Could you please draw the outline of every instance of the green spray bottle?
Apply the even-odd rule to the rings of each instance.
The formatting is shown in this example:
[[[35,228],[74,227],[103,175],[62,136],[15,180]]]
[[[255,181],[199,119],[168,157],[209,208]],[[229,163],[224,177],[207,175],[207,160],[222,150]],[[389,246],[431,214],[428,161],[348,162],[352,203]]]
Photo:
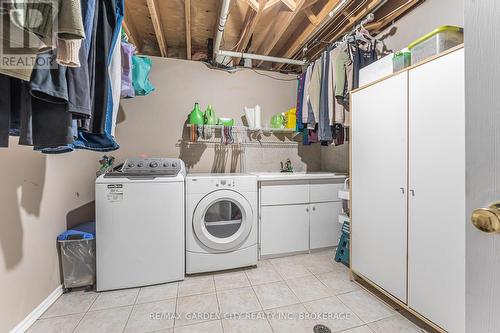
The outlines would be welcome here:
[[[211,105],[209,104],[205,112],[204,118],[205,122],[203,122],[207,125],[216,125],[218,120],[213,109]]]

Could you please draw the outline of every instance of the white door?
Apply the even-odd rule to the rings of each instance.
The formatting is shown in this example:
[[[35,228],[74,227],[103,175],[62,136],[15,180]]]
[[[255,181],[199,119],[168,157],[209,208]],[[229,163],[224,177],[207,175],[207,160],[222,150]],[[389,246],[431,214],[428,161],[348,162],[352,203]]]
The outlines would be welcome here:
[[[218,251],[226,251],[235,249],[244,243],[251,231],[253,222],[253,212],[249,203],[241,194],[231,190],[220,190],[211,193],[204,197],[198,204],[193,215],[193,229],[198,240],[210,249]]]
[[[296,252],[309,250],[309,205],[305,204],[299,205],[267,206],[261,207],[261,255],[272,255]]]
[[[465,316],[465,229],[467,221],[464,217],[465,207],[465,119],[464,74],[464,51],[460,50],[409,71],[409,189],[408,264],[408,303],[410,307],[449,332],[458,333],[464,332]]]
[[[484,0],[478,1],[466,0],[465,5],[465,20],[466,42],[465,52],[466,88],[466,161],[467,193],[465,218],[469,220],[474,209],[488,207],[491,203],[500,201],[500,100],[499,96],[500,78],[500,29],[494,28],[500,20],[500,0]],[[488,234],[480,231],[467,222],[466,303],[467,333],[500,332],[500,290],[499,286],[500,276],[500,236],[496,234]],[[488,54],[495,55],[489,59]]]
[[[342,208],[342,202],[327,202],[323,203],[315,203],[311,204],[310,225],[310,249],[316,249],[328,247],[337,246],[339,241],[341,226],[338,221],[338,216],[341,212]]]
[[[352,97],[351,179],[352,195],[352,253],[352,269],[375,283],[402,301],[406,303],[407,259],[407,132],[407,73],[405,72],[354,93]]]

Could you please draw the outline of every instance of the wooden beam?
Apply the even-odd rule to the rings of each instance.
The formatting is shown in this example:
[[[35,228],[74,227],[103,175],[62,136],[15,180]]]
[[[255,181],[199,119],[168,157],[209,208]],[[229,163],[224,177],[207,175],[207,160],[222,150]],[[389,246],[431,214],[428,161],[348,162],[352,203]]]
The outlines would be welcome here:
[[[138,50],[139,48],[139,46],[136,39],[133,34],[129,23],[126,22],[129,20],[125,19],[124,19],[122,23],[122,26],[127,36],[129,42],[135,45]]]
[[[317,17],[312,11],[310,7],[304,9],[304,12],[309,20],[312,25],[316,26],[318,22],[318,18]]]
[[[189,0],[185,0],[185,19],[186,39],[186,54],[187,60],[191,60],[192,53],[191,38],[191,1]]]
[[[349,24],[346,24],[339,32],[335,33],[332,37],[328,38],[329,41],[335,41],[343,35],[348,32],[352,29],[355,23],[361,20],[372,11],[375,7],[379,5],[383,0],[370,0],[368,4],[360,11],[349,19]],[[305,41],[310,35],[314,33],[314,28],[306,29],[300,36],[301,41],[300,45],[298,39],[288,50],[285,54],[290,57],[302,47]],[[319,55],[322,52],[320,51],[313,54],[309,59],[313,59]],[[305,31],[310,32],[305,36]],[[283,66],[278,66],[279,69]]]
[[[282,16],[278,19],[275,22],[272,29],[268,34],[269,38],[263,41],[261,46],[257,49],[256,54],[264,55],[268,55],[273,49],[286,31],[293,20],[300,11],[302,6],[305,2],[305,0],[298,0],[296,4],[296,10],[293,12],[282,13]],[[259,67],[262,61],[257,64]]]
[[[254,11],[258,11],[259,9],[259,4],[257,0],[245,0],[248,4]]]
[[[409,10],[421,2],[421,0],[411,0],[395,9],[383,17],[379,18],[377,22],[373,22],[366,25],[365,24],[365,28],[370,31],[378,31],[391,22],[395,20]]]
[[[165,37],[163,32],[162,23],[158,14],[156,0],[147,0],[147,4],[153,25],[155,32],[158,44],[160,51],[162,57],[167,57],[167,45]]]
[[[264,8],[264,12],[265,11],[268,9],[281,2],[281,0],[268,0]]]
[[[129,4],[128,6],[126,2],[125,5],[125,16],[122,25],[128,37],[130,42],[135,45],[138,52],[142,52],[143,44],[138,33],[134,23],[132,20],[132,12],[130,11]]]
[[[285,4],[292,12],[295,12],[297,8],[297,5],[294,0],[281,0],[281,2]]]
[[[265,6],[266,0],[259,0],[259,9],[256,13],[249,10],[246,15],[245,22],[242,30],[240,36],[240,43],[235,50],[238,52],[243,52],[245,51],[252,36],[261,18],[262,18]],[[235,64],[238,64],[240,62],[241,58],[235,59]]]

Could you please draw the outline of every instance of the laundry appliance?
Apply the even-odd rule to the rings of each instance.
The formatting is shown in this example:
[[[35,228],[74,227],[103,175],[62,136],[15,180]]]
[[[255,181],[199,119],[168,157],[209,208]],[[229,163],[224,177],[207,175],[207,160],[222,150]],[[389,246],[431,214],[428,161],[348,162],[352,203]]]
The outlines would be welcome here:
[[[96,181],[96,261],[97,291],[136,287],[170,282],[184,279],[185,267],[185,234],[184,230],[185,216],[185,190],[184,182],[186,173],[184,164],[180,159],[164,158],[131,158],[115,171],[99,176]]]
[[[189,174],[186,178],[186,273],[190,274],[223,270],[255,265],[257,264],[257,196],[257,176],[242,174]]]

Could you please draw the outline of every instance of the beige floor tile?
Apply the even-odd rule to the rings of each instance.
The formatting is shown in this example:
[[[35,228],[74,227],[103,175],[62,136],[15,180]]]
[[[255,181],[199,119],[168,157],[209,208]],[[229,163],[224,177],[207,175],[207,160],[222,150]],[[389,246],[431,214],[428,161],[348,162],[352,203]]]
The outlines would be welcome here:
[[[330,272],[338,272],[336,271],[344,272],[348,271],[347,267],[341,264],[334,261],[332,257],[325,255],[316,254],[312,254],[307,257],[305,257],[302,263],[306,268],[314,274],[320,274]]]
[[[95,301],[89,311],[101,310],[105,309],[131,305],[135,303],[137,296],[139,292],[139,288],[135,288],[133,289],[128,289],[109,291],[99,293],[98,297]]]
[[[176,309],[177,317],[175,321],[175,326],[183,326],[218,319],[219,311],[216,294],[213,293],[209,294],[203,294],[177,298],[177,305]]]
[[[314,276],[307,276],[304,277],[288,280],[286,282],[288,286],[299,299],[302,302],[306,302],[319,299],[328,297],[333,296],[333,292],[319,280]]]
[[[229,290],[217,293],[221,313],[224,314],[233,313],[237,313],[256,312],[262,310],[262,309],[253,289],[250,287],[242,288]]]
[[[175,329],[175,333],[223,333],[222,324],[220,320],[216,320],[187,326],[177,327]]]
[[[255,315],[255,317],[237,317],[225,319],[222,320],[224,332],[225,333],[272,333],[271,327],[264,313],[255,313],[253,314],[249,314],[249,316]]]
[[[281,276],[269,262],[267,264],[262,266],[258,266],[257,268],[250,269],[245,272],[249,280],[252,285],[256,285],[269,283],[282,281],[283,280]]]
[[[214,275],[214,279],[216,290],[219,291],[239,288],[246,287],[250,286],[250,283],[244,271],[240,272],[235,272],[219,274]]]
[[[334,271],[336,272],[331,272],[317,275],[318,279],[330,288],[335,295],[337,295],[354,291],[361,289],[355,282],[350,281],[349,277],[348,272],[344,272]]]
[[[84,314],[80,313],[81,314],[76,314],[67,316],[50,318],[37,320],[27,331],[27,333],[72,333]]]
[[[77,333],[122,333],[132,310],[132,306],[127,307],[122,307],[97,311],[93,311],[86,313],[74,332]]]
[[[334,258],[336,254],[336,248],[327,248],[329,249],[325,249],[317,251],[312,252],[313,255],[328,256],[326,257]]]
[[[215,288],[214,279],[212,275],[208,276],[202,276],[188,277],[183,281],[179,283],[179,287],[178,296],[181,297],[202,294],[211,293],[215,292]]]
[[[336,296],[331,297],[306,303],[303,304],[311,314],[316,323],[325,325],[333,331],[339,331],[359,326],[364,324],[358,316],[340,301]]]
[[[170,283],[152,286],[146,287],[141,288],[138,295],[136,303],[141,303],[152,302],[169,299],[177,297],[178,287],[179,282]]]
[[[285,279],[291,279],[306,276],[313,274],[302,264],[302,260],[303,260],[301,256],[295,256],[293,257],[287,257],[283,258],[271,259],[271,262],[279,274]]]
[[[356,313],[365,323],[376,321],[390,316],[395,314],[394,310],[374,296],[363,290],[358,290],[360,291],[356,291],[344,294],[338,296],[340,300]]]
[[[278,282],[274,283],[259,285],[253,287],[256,294],[263,308],[264,309],[268,309],[281,307],[299,303],[299,299],[295,296],[285,282]]]
[[[338,332],[341,333],[375,333],[366,325],[362,326],[350,329],[341,331]],[[396,331],[392,332],[390,333],[400,333]]]
[[[315,321],[307,318],[308,312],[305,307],[301,304],[291,306],[283,307],[275,309],[269,311],[269,321],[274,333],[312,333],[315,325]]]
[[[157,302],[138,304],[134,306],[130,317],[128,321],[124,333],[142,333],[160,330],[174,327],[174,319],[176,300],[174,299],[170,299]]]
[[[395,332],[402,333],[420,333],[423,331],[414,324],[399,314],[394,316],[370,323],[368,325],[371,329],[377,333],[391,333]]]
[[[57,316],[63,316],[72,314],[83,313],[87,311],[91,307],[92,303],[97,299],[98,294],[94,292],[76,291],[77,292],[72,292],[61,295],[56,301],[40,318],[47,318]]]

